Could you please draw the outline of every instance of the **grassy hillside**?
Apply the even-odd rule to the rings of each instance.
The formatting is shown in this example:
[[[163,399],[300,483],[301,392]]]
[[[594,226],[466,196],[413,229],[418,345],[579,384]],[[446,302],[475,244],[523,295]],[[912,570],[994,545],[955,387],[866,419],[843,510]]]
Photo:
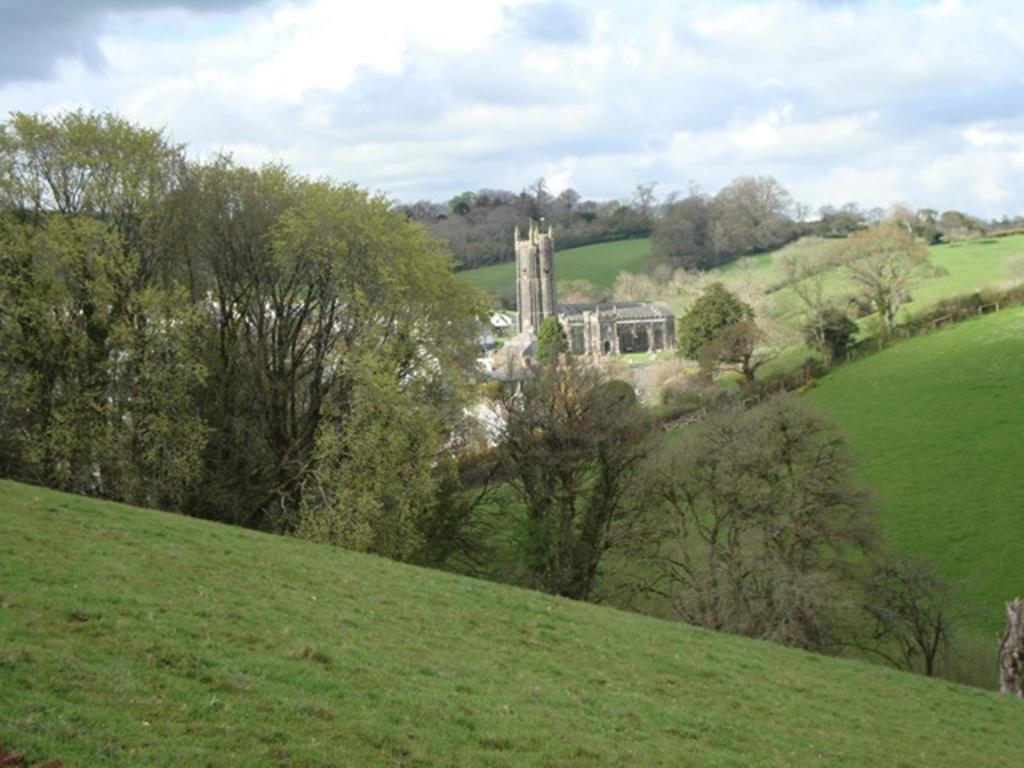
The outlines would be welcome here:
[[[1024,254],[1024,235],[1011,237],[983,239],[967,243],[932,246],[929,250],[931,259],[945,274],[921,280],[914,288],[912,300],[903,309],[904,313],[915,312],[948,297],[969,293],[1005,281],[1009,277],[1006,267],[1008,258]],[[765,285],[776,283],[782,278],[775,264],[776,252],[742,259],[721,269],[727,283],[749,280]],[[853,288],[846,279],[844,270],[839,269],[832,283],[832,290],[839,292],[853,292]],[[778,311],[784,314],[791,299],[788,290],[784,289],[774,295],[773,303]]]
[[[837,369],[808,394],[808,400],[829,412],[848,433],[864,464],[864,477],[878,492],[883,513],[882,522],[892,542],[935,563],[956,584],[968,604],[978,609],[970,619],[977,628],[993,634],[1002,626],[1002,603],[1024,592],[1020,566],[1024,524],[1024,309],[1013,308],[905,342]]]
[[[556,251],[555,258],[556,280],[586,279],[602,288],[610,288],[621,271],[637,272],[642,269],[649,253],[650,245],[649,240],[645,238],[603,243]],[[515,268],[514,261],[464,271],[459,274],[488,292],[510,301],[514,298]]]
[[[853,765],[1006,766],[1017,764],[1024,741],[1024,706],[1005,697],[848,661],[834,660],[616,611],[410,567],[330,548],[0,481],[0,748],[26,752],[29,760],[60,759],[67,766],[151,765],[270,766],[357,765],[669,765],[734,766]]]

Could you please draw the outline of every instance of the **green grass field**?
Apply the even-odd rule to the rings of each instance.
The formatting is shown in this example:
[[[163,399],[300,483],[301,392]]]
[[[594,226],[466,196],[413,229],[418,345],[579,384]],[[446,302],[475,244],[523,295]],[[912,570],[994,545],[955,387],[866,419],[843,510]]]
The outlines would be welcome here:
[[[892,543],[932,562],[961,592],[964,604],[972,607],[969,624],[993,637],[1003,627],[1002,603],[1024,594],[1024,578],[1020,569],[1024,533],[1024,309],[1012,308],[899,344],[884,351],[835,369],[806,398],[830,414],[849,435],[864,466],[864,478],[878,494],[884,529]]]
[[[1024,235],[1011,237],[983,239],[967,243],[935,246],[930,248],[930,256],[933,264],[946,273],[923,279],[913,288],[911,301],[901,309],[904,315],[918,311],[941,300],[958,295],[967,294],[1008,280],[1007,261],[1012,257],[1024,254]],[[720,269],[728,284],[745,280],[753,280],[765,286],[776,284],[782,279],[774,262],[777,252],[744,258]],[[789,290],[783,289],[773,294],[773,303],[778,314],[784,315],[791,310],[792,298]],[[837,293],[854,291],[841,268],[830,282],[830,289]]]
[[[0,748],[25,754],[29,761],[60,760],[64,766],[588,766],[1008,766],[1018,764],[1024,741],[1024,707],[1007,697],[850,661],[838,660],[391,562],[317,545],[0,481]]]
[[[603,289],[611,289],[620,271],[638,272],[642,270],[650,250],[650,241],[645,238],[602,243],[556,251],[555,258],[556,280],[588,280]],[[458,273],[482,289],[507,301],[514,300],[515,270],[514,262],[505,262]]]

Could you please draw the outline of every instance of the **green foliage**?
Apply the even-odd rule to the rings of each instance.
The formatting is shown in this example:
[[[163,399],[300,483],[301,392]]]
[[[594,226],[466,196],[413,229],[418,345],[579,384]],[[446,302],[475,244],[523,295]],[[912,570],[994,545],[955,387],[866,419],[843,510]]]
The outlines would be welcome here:
[[[5,125],[0,142],[0,196],[7,207],[0,221],[0,353],[6,373],[0,384],[0,419],[16,436],[0,446],[5,454],[0,462],[12,476],[34,479],[58,487],[132,502],[173,507],[181,504],[198,479],[207,430],[197,415],[196,401],[207,373],[201,357],[200,316],[184,292],[165,282],[170,266],[159,238],[169,220],[169,190],[181,175],[181,150],[167,145],[160,133],[139,129],[114,116],[74,112],[53,119],[17,114]]]
[[[548,316],[542,322],[537,335],[537,359],[546,364],[553,364],[557,362],[559,354],[569,352],[569,346],[567,334],[556,316]]]
[[[473,204],[473,194],[467,191],[453,197],[448,204],[450,212],[455,215],[463,216],[469,213]]]
[[[357,374],[343,408],[330,407],[318,429],[313,457],[314,470],[302,497],[298,529],[300,536],[353,549],[381,554],[399,560],[407,560],[421,548],[420,529],[431,508],[440,480],[432,464],[443,443],[444,424],[421,400],[415,388],[402,389],[385,370],[368,360]]]
[[[441,204],[423,200],[399,207],[405,215],[426,225],[433,236],[446,242],[454,254],[460,268],[469,269],[504,263],[510,274],[514,269],[513,229],[525,230],[530,220],[542,220],[553,227],[558,234],[559,248],[566,249],[649,235],[652,225],[651,213],[654,206],[653,185],[641,185],[633,205],[624,205],[615,200],[605,202],[583,201],[575,190],[568,188],[553,196],[548,189],[545,179],[539,178],[519,193],[497,189],[482,189],[464,192]]]
[[[407,566],[311,543],[0,482],[0,744],[34,764],[54,759],[81,768],[206,765],[257,766],[369,765],[536,766],[677,766],[687,761],[710,768],[756,764],[765,768],[885,765],[992,768],[1017,764],[1020,752],[1021,703],[990,693],[848,660],[831,659],[643,616]]]
[[[701,348],[712,341],[715,332],[726,326],[751,320],[753,315],[752,309],[720,283],[714,283],[706,289],[702,295],[679,321],[677,332],[679,349],[682,356],[691,359],[696,359]]]
[[[418,519],[434,505],[440,449],[459,418],[474,367],[476,321],[481,305],[474,290],[453,276],[450,257],[422,226],[408,221],[387,199],[350,185],[306,180],[277,165],[248,170],[223,157],[192,164],[162,136],[112,115],[76,112],[53,117],[14,114],[0,129],[0,426],[0,467],[8,475],[66,489],[280,531],[296,531],[403,559],[419,548]]]
[[[227,508],[246,510],[246,523],[281,531],[295,531],[305,508],[304,492],[316,488],[318,508],[344,508],[355,519],[379,519],[396,499],[382,482],[388,474],[428,474],[433,431],[451,427],[457,418],[473,362],[476,304],[474,292],[452,275],[450,259],[421,226],[408,222],[384,197],[371,195],[355,186],[306,181],[273,166],[251,172],[223,160],[196,171],[198,228],[208,251],[200,251],[197,269],[211,273],[214,294],[236,299],[220,307],[219,330],[211,345],[211,377],[216,393],[207,417],[217,430],[216,443],[229,449],[215,451],[208,481]],[[307,535],[319,530],[328,540],[381,551],[403,558],[416,547],[386,543],[391,527],[383,523],[372,537],[363,526],[358,534],[339,534],[336,523],[313,526],[301,523]],[[356,446],[369,451],[376,445],[390,458],[419,462],[414,466],[378,465],[378,480],[344,478],[346,472],[365,472],[370,456],[337,462],[329,458]],[[250,463],[248,457],[235,457],[240,428],[251,430],[263,457],[248,471],[246,484],[234,486],[238,464]],[[387,435],[365,431],[367,415],[379,406],[400,433],[386,449]],[[402,444],[402,437],[423,424],[429,422],[421,444]],[[393,510],[407,531],[415,514],[401,503]],[[345,500],[338,502],[326,483],[337,485]],[[361,434],[337,435],[336,429],[364,430]],[[318,476],[320,459],[331,466]],[[415,410],[402,414],[394,410],[407,407]]]
[[[868,226],[868,219],[866,214],[860,210],[855,203],[849,203],[838,209],[830,205],[823,206],[819,211],[819,220],[812,225],[815,233],[821,236],[830,238],[845,237]]]
[[[650,235],[654,223],[650,216],[629,206],[621,205],[614,209],[608,219],[608,233],[611,239],[625,239],[643,237]]]

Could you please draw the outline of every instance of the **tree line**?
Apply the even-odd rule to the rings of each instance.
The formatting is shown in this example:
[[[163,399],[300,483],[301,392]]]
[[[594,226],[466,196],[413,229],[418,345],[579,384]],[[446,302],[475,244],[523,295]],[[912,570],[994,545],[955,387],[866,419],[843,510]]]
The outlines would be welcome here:
[[[445,241],[455,256],[458,269],[468,269],[514,259],[515,255],[511,234],[516,226],[524,230],[530,220],[545,220],[557,228],[560,248],[568,248],[606,241],[649,236],[654,225],[653,185],[639,185],[632,198],[624,202],[617,200],[603,201],[583,200],[577,191],[569,188],[556,195],[549,191],[545,179],[541,178],[519,193],[506,190],[482,189],[475,192],[464,192],[442,203],[424,200],[400,206],[409,218],[425,224],[436,238]]]
[[[685,195],[675,190],[658,199],[656,182],[639,183],[627,198],[604,201],[585,200],[571,187],[553,196],[542,177],[520,192],[486,189],[458,194],[446,202],[419,201],[399,206],[411,219],[424,223],[435,237],[445,241],[455,255],[458,268],[467,269],[514,259],[514,247],[508,234],[517,226],[524,228],[530,219],[543,219],[556,225],[560,249],[599,242],[649,236],[653,239],[647,271],[668,272],[677,269],[709,269],[748,255],[774,250],[802,237],[842,238],[885,222],[895,223],[926,244],[969,240],[991,231],[1014,230],[1022,225],[1020,220],[1007,218],[989,223],[965,213],[924,208],[914,211],[901,204],[866,210],[851,202],[838,207],[826,204],[814,212],[794,199],[788,190],[772,176],[739,176],[712,196],[693,185]]]
[[[308,180],[276,164],[247,169],[226,156],[198,163],[162,134],[109,114],[73,112],[54,117],[16,114],[0,126],[0,473],[13,479],[280,532],[294,532],[407,560],[423,545],[439,492],[452,469],[448,457],[474,365],[477,297],[452,275],[452,262],[443,247],[384,198],[349,184]]]

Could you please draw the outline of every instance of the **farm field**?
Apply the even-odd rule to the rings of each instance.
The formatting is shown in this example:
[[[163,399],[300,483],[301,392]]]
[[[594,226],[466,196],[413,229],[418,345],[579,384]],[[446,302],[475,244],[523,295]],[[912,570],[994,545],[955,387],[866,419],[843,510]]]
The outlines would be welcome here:
[[[861,766],[865,765],[1000,766],[1015,765],[1024,742],[1024,709],[1007,697],[852,661],[834,659],[392,562],[324,546],[0,481],[0,749],[70,766],[237,765],[655,766]]]
[[[641,271],[649,253],[650,243],[648,239],[642,238],[589,245],[558,251],[556,242],[555,264],[557,280],[570,280],[585,279],[604,289],[611,288],[621,271],[637,272]],[[514,262],[505,262],[458,273],[482,289],[509,302],[514,301],[515,267]]]
[[[993,639],[1003,626],[1002,604],[1022,593],[1019,544],[1024,534],[1024,455],[1021,437],[1024,432],[1024,399],[1020,396],[1024,374],[1024,309],[1012,308],[895,345],[885,351],[837,368],[808,393],[807,400],[827,412],[849,435],[863,467],[864,480],[878,493],[883,527],[893,544],[931,561],[957,587],[965,604],[978,607],[966,617],[970,625]]]

